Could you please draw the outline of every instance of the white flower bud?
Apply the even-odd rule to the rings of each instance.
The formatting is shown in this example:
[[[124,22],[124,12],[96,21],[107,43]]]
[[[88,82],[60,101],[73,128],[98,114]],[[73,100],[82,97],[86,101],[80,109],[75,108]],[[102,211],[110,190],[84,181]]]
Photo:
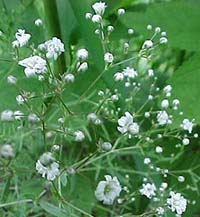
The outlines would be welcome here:
[[[119,10],[118,8],[117,14],[120,16],[125,14],[125,9],[121,8]]]
[[[11,75],[10,74],[7,78],[7,82],[10,84],[16,84],[17,80],[16,77],[15,77]]]
[[[3,112],[2,110],[1,117],[1,121],[13,121],[14,119],[14,112],[11,110],[4,110]]]
[[[184,138],[182,141],[182,144],[185,145],[189,145],[190,141],[188,138]]]
[[[160,33],[161,29],[160,27],[156,27],[155,30],[156,33]]]
[[[81,63],[77,70],[79,72],[84,72],[88,70],[88,63],[86,62],[82,62],[84,63]]]
[[[153,43],[152,40],[146,40],[143,45],[142,48],[143,49],[148,49],[153,47]]]
[[[147,30],[152,30],[152,25],[147,25]]]
[[[134,30],[131,28],[128,29],[128,34],[131,35],[134,33]]]
[[[42,20],[38,18],[39,19],[36,19],[34,23],[35,23],[36,26],[41,26],[42,24]]]
[[[161,102],[161,107],[164,108],[168,108],[169,104],[169,101],[166,99]]]
[[[161,37],[160,40],[160,44],[166,44],[168,41],[169,40],[165,37]]]
[[[119,72],[118,72],[114,74],[114,80],[117,81],[122,81],[124,78],[124,74]]]
[[[7,159],[10,158],[12,158],[14,155],[13,149],[11,145],[10,144],[6,144],[1,147],[0,148],[0,156]]]
[[[83,48],[84,49],[79,49],[76,54],[77,58],[82,61],[83,60],[87,60],[88,56],[88,51],[87,50]]]
[[[92,14],[90,13],[86,13],[85,16],[86,19],[91,19],[92,18]]]
[[[107,30],[109,33],[113,32],[114,28],[113,26],[109,25],[107,28]]]
[[[104,151],[109,151],[113,148],[112,147],[111,143],[107,142],[103,142],[101,145],[101,149]]]
[[[158,153],[162,153],[163,152],[163,148],[159,146],[157,146],[155,150],[157,154]]]
[[[92,22],[95,23],[101,23],[102,17],[100,15],[96,14],[92,16]]]
[[[185,181],[185,177],[181,176],[179,176],[178,179],[179,182],[184,182]]]
[[[64,77],[64,80],[68,83],[73,83],[75,79],[74,75],[70,73],[68,75],[67,73]]]
[[[104,58],[105,63],[112,63],[114,59],[113,55],[112,54],[108,52],[109,53],[105,53]]]

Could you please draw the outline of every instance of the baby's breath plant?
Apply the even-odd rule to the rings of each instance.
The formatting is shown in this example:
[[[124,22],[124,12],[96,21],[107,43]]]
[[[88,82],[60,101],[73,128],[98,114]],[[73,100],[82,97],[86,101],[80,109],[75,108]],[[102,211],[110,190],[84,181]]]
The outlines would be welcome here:
[[[0,173],[0,189],[1,193],[0,216],[113,216],[131,217],[136,216],[188,216],[187,209],[197,203],[188,192],[193,191],[197,198],[199,191],[199,164],[194,163],[186,168],[178,165],[184,164],[187,158],[183,158],[193,144],[198,141],[198,128],[194,118],[187,117],[181,109],[181,101],[173,90],[173,86],[166,81],[170,74],[164,70],[168,67],[162,68],[163,64],[168,64],[168,58],[164,59],[168,48],[168,35],[165,30],[150,23],[140,33],[134,28],[134,24],[119,34],[120,23],[129,8],[117,8],[112,13],[114,19],[106,15],[110,5],[106,2],[96,2],[92,3],[89,11],[84,11],[85,15],[81,17],[88,26],[89,33],[99,44],[102,50],[97,58],[88,45],[93,41],[84,42],[81,38],[76,44],[55,35],[51,37],[44,37],[36,43],[37,35],[22,26],[15,30],[15,34],[7,36],[13,41],[6,41],[6,32],[2,31],[0,37],[5,37],[1,43],[8,43],[10,51],[6,50],[5,58],[0,58],[2,65],[12,63],[16,70],[6,69],[6,75],[0,82],[12,90],[12,94],[1,100],[4,105],[1,110]],[[47,27],[42,17],[36,17],[32,22],[37,31],[45,32]]]

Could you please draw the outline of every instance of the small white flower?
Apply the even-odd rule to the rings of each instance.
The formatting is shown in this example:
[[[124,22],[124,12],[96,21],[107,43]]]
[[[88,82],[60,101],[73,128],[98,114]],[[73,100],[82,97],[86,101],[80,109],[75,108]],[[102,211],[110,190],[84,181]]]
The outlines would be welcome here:
[[[94,9],[95,13],[99,15],[103,15],[107,6],[104,2],[97,2],[93,4],[92,7]]]
[[[102,19],[102,17],[100,15],[96,14],[92,16],[92,22],[95,23],[100,23]]]
[[[92,18],[92,14],[90,13],[86,13],[85,16],[86,19],[91,19]]]
[[[36,170],[41,174],[44,179],[45,175],[47,178],[47,180],[53,181],[59,174],[59,165],[55,160],[52,154],[53,153],[48,152],[46,153],[44,153],[36,163]]]
[[[167,99],[163,99],[165,100],[162,100],[161,105],[162,108],[168,108],[169,104],[169,101]]]
[[[15,111],[14,114],[15,121],[16,120],[20,120],[24,117],[24,113],[18,110],[19,111]]]
[[[162,153],[163,152],[163,148],[159,146],[156,146],[156,150],[155,148],[156,153]]]
[[[178,179],[179,182],[184,182],[185,181],[185,177],[183,176],[179,176]]]
[[[33,113],[32,113],[28,115],[28,121],[32,123],[36,123],[40,121],[39,117],[35,114]]]
[[[144,164],[146,164],[147,165],[151,163],[151,162],[150,158],[145,158],[144,160]]]
[[[148,75],[149,77],[153,77],[154,76],[154,72],[153,69],[149,69],[148,71]]]
[[[42,20],[38,18],[39,19],[36,19],[34,23],[35,23],[36,26],[41,26],[42,24]]]
[[[190,141],[188,138],[184,138],[182,141],[182,144],[185,145],[189,145]]]
[[[140,189],[140,192],[141,194],[146,196],[146,197],[150,199],[157,194],[155,194],[156,188],[157,187],[153,184],[147,183],[148,184],[144,184],[142,185],[142,189]]]
[[[25,101],[25,99],[21,96],[23,95],[18,95],[17,97],[16,95],[16,100],[18,104],[19,105],[23,105]]]
[[[119,131],[123,134],[125,133],[129,133],[133,135],[140,133],[139,132],[139,125],[135,122],[133,122],[133,117],[129,112],[125,112],[125,116],[122,116],[118,121],[119,126],[117,127],[118,131]]]
[[[95,122],[97,119],[97,115],[94,113],[90,113],[90,115],[89,113],[87,117],[88,121]]]
[[[159,215],[163,215],[164,213],[164,208],[160,207],[159,206],[156,210],[157,214]]]
[[[14,46],[12,47],[22,47],[27,44],[29,40],[31,37],[31,35],[27,33],[25,33],[25,30],[19,29],[18,30],[15,35],[16,39],[16,41],[14,41],[12,45]]]
[[[194,124],[193,125],[193,120],[191,121],[188,120],[190,119],[184,119],[181,125],[179,126],[190,133],[192,133],[193,126]]]
[[[167,203],[172,212],[175,212],[180,215],[186,211],[187,201],[180,193],[176,193],[172,191],[170,192],[170,196],[167,200]]]
[[[111,143],[107,142],[103,142],[101,145],[101,149],[104,151],[109,151],[113,148],[112,147]]]
[[[108,205],[112,205],[115,199],[119,196],[122,189],[120,184],[117,178],[118,177],[113,177],[113,179],[110,175],[106,175],[105,178],[106,180],[104,181],[100,181],[96,189],[95,193],[96,199],[103,202],[103,204]]]
[[[117,14],[120,16],[125,14],[125,9],[124,8],[120,8],[119,10],[118,8]]]
[[[127,68],[123,69],[122,74],[123,72],[124,76],[131,78],[134,78],[138,76],[138,75],[137,71],[133,68],[129,67],[125,67]]]
[[[55,60],[57,59],[60,54],[61,56],[61,53],[65,51],[64,46],[64,45],[61,41],[61,40],[56,37],[53,37],[53,38],[49,40],[42,44],[40,44],[38,48],[43,51],[43,50],[46,51],[46,57],[49,59],[53,58]]]
[[[113,32],[114,28],[113,26],[109,25],[107,28],[108,33],[109,33]]]
[[[142,46],[142,49],[148,49],[153,47],[153,41],[151,40],[146,40]]]
[[[0,156],[7,159],[8,158],[12,158],[14,155],[13,149],[11,145],[10,144],[6,144],[1,147],[0,148]]]
[[[14,112],[11,110],[4,110],[3,112],[2,110],[1,117],[1,121],[13,121],[14,119]]]
[[[163,90],[166,96],[169,97],[171,96],[171,92],[172,88],[171,85],[166,85],[168,86],[165,86]]]
[[[16,84],[17,80],[17,78],[11,75],[10,74],[7,78],[7,82],[10,84]]]
[[[88,56],[88,51],[87,50],[83,48],[84,49],[79,49],[76,54],[77,58],[82,61],[83,60],[87,60]]]
[[[81,62],[80,66],[78,62],[78,66],[77,71],[80,72],[84,72],[88,70],[88,63],[87,62],[83,62],[82,64]]]
[[[119,72],[118,72],[114,74],[114,80],[117,81],[122,81],[124,78],[124,74]]]
[[[23,60],[19,61],[19,63],[18,64],[26,68],[25,69],[24,71],[26,76],[27,77],[31,77],[35,75],[36,74],[42,74],[46,72],[47,70],[46,64],[46,60],[45,60],[42,58],[38,56],[33,56],[26,58]]]
[[[155,30],[156,33],[160,33],[161,29],[160,27],[156,27]]]
[[[161,124],[161,126],[169,123],[169,117],[166,111],[159,111],[157,115],[157,121],[160,126]]]
[[[73,74],[69,73],[68,75],[67,73],[64,77],[64,80],[69,83],[73,83],[75,79],[75,76]]]
[[[152,25],[147,25],[147,30],[152,30]]]
[[[134,33],[134,30],[131,28],[128,29],[128,34],[131,35]]]
[[[85,136],[83,132],[79,130],[78,130],[74,132],[74,135],[75,139],[74,137],[75,141],[80,142],[84,140],[85,138]]]
[[[109,53],[105,53],[104,55],[104,59],[105,63],[112,63],[114,59],[113,55],[112,54],[108,52]]]
[[[169,40],[165,37],[161,37],[160,40],[160,44],[166,44],[168,41]]]

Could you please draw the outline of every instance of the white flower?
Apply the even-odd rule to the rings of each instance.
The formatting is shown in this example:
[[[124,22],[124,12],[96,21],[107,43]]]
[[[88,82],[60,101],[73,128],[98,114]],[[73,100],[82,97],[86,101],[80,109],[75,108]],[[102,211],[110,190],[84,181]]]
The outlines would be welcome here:
[[[155,148],[156,153],[162,153],[163,152],[163,148],[159,146],[156,146],[156,150]]]
[[[102,17],[100,15],[96,14],[92,16],[92,22],[95,23],[100,23],[102,19]],[[96,34],[96,31],[95,32]]]
[[[125,9],[121,8],[119,10],[118,8],[117,14],[120,16],[125,14]]]
[[[157,120],[159,125],[161,125],[161,126],[169,123],[169,117],[166,111],[159,111],[157,115]]]
[[[155,197],[156,186],[154,184],[146,183],[148,184],[143,184],[142,187],[142,189],[140,189],[140,192],[143,196],[144,194],[147,198],[151,199],[154,195]]]
[[[46,153],[44,153],[36,163],[36,170],[41,174],[44,179],[45,175],[47,178],[47,180],[53,181],[59,174],[59,165],[55,160],[52,154],[53,153],[48,152]]]
[[[34,23],[35,23],[36,26],[41,26],[42,24],[42,20],[38,18],[39,19],[36,19]]]
[[[75,79],[74,75],[70,73],[68,75],[67,73],[64,77],[64,80],[69,83],[73,83]]]
[[[179,182],[184,182],[185,181],[185,177],[183,176],[179,176],[178,179]]]
[[[185,145],[189,145],[190,141],[188,138],[184,138],[182,141],[182,144]]]
[[[26,58],[23,60],[19,61],[19,63],[18,64],[26,68],[25,69],[24,71],[26,76],[27,77],[31,77],[35,75],[36,74],[41,74],[45,73],[47,69],[46,64],[46,60],[45,60],[42,58],[38,56],[33,56]]]
[[[93,4],[92,7],[94,9],[95,13],[99,15],[103,15],[107,6],[104,2],[97,2]]]
[[[113,55],[110,53],[108,52],[104,54],[104,59],[105,63],[112,63],[114,59]]]
[[[22,47],[27,44],[29,40],[31,37],[31,35],[26,33],[25,34],[25,30],[19,29],[18,30],[15,35],[16,39],[16,41],[14,41],[12,45],[14,46],[12,47]]]
[[[86,19],[91,19],[92,18],[92,14],[90,13],[86,13],[85,16]]]
[[[190,133],[192,133],[192,129],[194,124],[193,123],[194,120],[190,121],[188,120],[190,119],[184,119],[181,125],[179,126],[182,128],[185,130],[186,130]]]
[[[118,177],[113,177],[113,179],[110,175],[106,175],[105,178],[106,180],[104,181],[100,181],[96,189],[95,193],[96,199],[103,202],[103,204],[108,205],[112,205],[115,199],[119,196],[122,189],[120,184],[117,178]]]
[[[125,67],[127,68],[123,69],[123,72],[121,73],[125,74],[123,75],[130,78],[134,78],[138,76],[137,71],[133,68],[129,67]]]
[[[39,117],[36,115],[36,114],[32,113],[28,115],[28,121],[32,123],[35,123],[40,121]]]
[[[76,54],[77,58],[80,60],[87,60],[88,56],[88,51],[85,49],[79,49]]]
[[[124,78],[124,74],[120,72],[118,72],[114,74],[114,80],[117,81],[122,81]]]
[[[79,130],[78,130],[74,132],[75,141],[80,142],[84,140],[85,138],[85,136],[83,132]]]
[[[184,212],[186,211],[187,201],[180,193],[176,193],[172,191],[170,193],[170,198],[167,199],[167,203],[169,206],[169,208],[173,211],[171,212],[175,212],[180,215]]]
[[[16,84],[17,80],[17,78],[11,75],[10,74],[7,78],[7,82],[10,84]]]
[[[2,110],[1,117],[1,121],[13,121],[14,119],[14,112],[11,110],[4,110],[3,112]]]
[[[112,25],[109,25],[107,28],[108,33],[109,33],[113,32],[114,28]]]
[[[131,35],[134,33],[134,30],[131,28],[128,29],[128,34]]]
[[[25,99],[21,96],[23,95],[18,95],[17,97],[16,95],[16,100],[18,104],[19,105],[23,105],[25,101]]]
[[[163,215],[164,213],[164,208],[160,207],[159,206],[156,210],[157,214],[159,215]]]
[[[160,40],[160,44],[166,44],[168,41],[169,40],[165,37],[161,37]]]
[[[77,67],[78,65],[77,70],[79,72],[84,72],[88,70],[88,63],[86,62],[84,62],[80,64],[78,62]]]
[[[146,164],[147,165],[151,163],[151,162],[150,158],[145,158],[144,160],[144,164]]]
[[[146,40],[142,46],[142,49],[148,49],[152,47],[153,47],[153,41],[151,40]]]
[[[6,144],[1,147],[0,148],[0,156],[4,158],[12,158],[14,155],[13,149],[11,145],[10,144]]]
[[[153,77],[154,76],[154,72],[153,69],[149,69],[148,71],[148,75],[149,77]]]
[[[44,43],[39,45],[39,49],[41,50],[45,50],[46,52],[46,57],[49,59],[53,58],[55,61],[61,53],[64,52],[64,45],[61,41],[61,40],[56,37],[53,37],[53,38],[49,40]]]
[[[165,86],[163,90],[166,96],[169,97],[171,96],[171,92],[172,88],[171,85],[166,85],[168,86]]]
[[[18,110],[19,111],[15,111],[14,114],[15,121],[16,120],[20,120],[24,117],[24,113]]]
[[[112,144],[108,142],[103,142],[101,145],[101,149],[104,151],[110,151],[112,148]]]
[[[125,112],[125,116],[122,116],[118,121],[119,126],[117,128],[122,134],[126,133],[130,133],[130,134],[134,135],[139,133],[139,125],[135,122],[133,122],[133,117],[129,112]]]
[[[162,100],[161,105],[162,108],[168,108],[169,104],[169,101],[167,99],[163,99],[165,100]]]

